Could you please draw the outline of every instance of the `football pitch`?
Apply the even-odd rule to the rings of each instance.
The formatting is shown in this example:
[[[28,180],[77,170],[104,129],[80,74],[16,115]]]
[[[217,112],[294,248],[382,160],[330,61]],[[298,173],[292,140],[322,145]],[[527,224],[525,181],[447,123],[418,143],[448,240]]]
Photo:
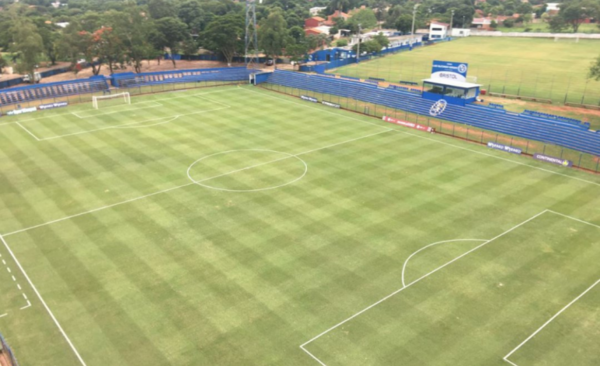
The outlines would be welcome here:
[[[598,365],[600,336],[600,177],[433,134],[410,130],[380,120],[316,104],[255,87],[228,86],[133,97],[131,105],[108,102],[96,110],[90,103],[0,118],[0,329],[22,365],[140,365],[433,366],[521,366]]]
[[[484,89],[498,93],[547,99],[558,105],[566,102],[596,106],[600,104],[600,82],[587,78],[588,70],[597,57],[600,46],[600,40],[561,40],[556,42],[552,39],[499,37],[469,37],[424,47],[418,47],[409,52],[402,52],[331,70],[327,72],[348,76],[363,78],[382,78],[390,82],[409,81],[421,84],[422,80],[430,77],[433,60],[438,60],[469,63],[468,75],[477,78],[476,82]]]

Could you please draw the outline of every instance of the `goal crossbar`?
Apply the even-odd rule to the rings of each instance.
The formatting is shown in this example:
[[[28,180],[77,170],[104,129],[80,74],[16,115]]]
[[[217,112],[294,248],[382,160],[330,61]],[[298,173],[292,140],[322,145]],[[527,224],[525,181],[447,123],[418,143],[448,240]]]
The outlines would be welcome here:
[[[131,104],[131,98],[129,92],[125,92],[121,93],[113,94],[101,96],[93,96],[92,98],[93,108],[95,109],[99,109],[99,105],[98,101],[102,100],[113,99],[118,99],[122,98],[125,104]]]

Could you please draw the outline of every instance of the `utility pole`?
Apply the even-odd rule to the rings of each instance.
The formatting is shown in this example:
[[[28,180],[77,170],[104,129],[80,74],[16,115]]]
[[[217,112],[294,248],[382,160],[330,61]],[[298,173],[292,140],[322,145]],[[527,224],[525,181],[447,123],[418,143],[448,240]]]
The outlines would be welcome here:
[[[357,63],[359,63],[360,57],[360,52],[361,36],[361,32],[362,30],[360,22],[358,25],[358,37],[357,54]]]
[[[451,10],[451,19],[450,26],[450,30],[452,30],[453,26],[453,19],[455,11],[456,10]]]
[[[417,9],[418,8],[420,4],[418,4],[418,3],[414,5],[413,11],[413,15],[411,31],[411,35],[414,39],[414,33],[415,21]]]

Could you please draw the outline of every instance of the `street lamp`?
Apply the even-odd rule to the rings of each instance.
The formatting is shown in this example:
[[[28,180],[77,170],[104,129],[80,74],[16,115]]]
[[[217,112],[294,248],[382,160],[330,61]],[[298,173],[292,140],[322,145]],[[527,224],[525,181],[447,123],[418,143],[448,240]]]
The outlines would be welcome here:
[[[455,11],[456,10],[451,10],[451,16],[450,29],[454,28],[453,27],[453,18]]]
[[[361,25],[359,22],[358,27],[358,37],[357,54],[357,63],[359,63],[360,57],[360,52],[361,34]]]
[[[411,31],[411,36],[415,37],[414,36],[415,18],[416,16],[417,8],[418,8],[420,4],[419,5],[418,3],[414,5],[413,12],[413,17]]]

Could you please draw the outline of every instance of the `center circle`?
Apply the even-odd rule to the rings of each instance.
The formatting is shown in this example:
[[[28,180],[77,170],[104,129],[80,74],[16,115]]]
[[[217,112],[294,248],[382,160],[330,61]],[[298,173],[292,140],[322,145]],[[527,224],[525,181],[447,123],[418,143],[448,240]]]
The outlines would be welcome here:
[[[187,170],[187,176],[194,183],[203,187],[222,191],[235,192],[253,192],[269,190],[289,185],[303,178],[309,170],[306,162],[296,155],[273,150],[259,149],[241,149],[224,151],[205,156],[192,163]]]

